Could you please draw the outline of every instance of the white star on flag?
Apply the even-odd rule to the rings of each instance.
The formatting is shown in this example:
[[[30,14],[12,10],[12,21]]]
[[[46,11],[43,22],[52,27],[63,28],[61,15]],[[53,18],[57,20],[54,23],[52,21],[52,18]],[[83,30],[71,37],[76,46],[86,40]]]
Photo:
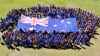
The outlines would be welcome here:
[[[63,21],[65,20],[61,20],[61,23],[65,22]]]
[[[55,27],[58,25],[53,25]]]
[[[70,21],[66,23],[68,24],[72,23],[70,22]]]
[[[65,30],[62,30],[62,32],[65,32]]]
[[[32,30],[35,28],[31,27],[33,28],[29,28],[29,30],[33,31]]]

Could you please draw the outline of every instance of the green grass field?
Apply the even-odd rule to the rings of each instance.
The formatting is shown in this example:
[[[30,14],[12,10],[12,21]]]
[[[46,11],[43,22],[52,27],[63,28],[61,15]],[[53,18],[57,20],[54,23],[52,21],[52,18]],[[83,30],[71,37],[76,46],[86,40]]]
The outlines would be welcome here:
[[[82,9],[90,12],[91,10],[92,12],[92,13],[98,16],[100,16],[100,0],[0,0],[0,17],[1,17],[5,18],[8,12],[12,10],[12,9],[25,8],[31,7],[33,6],[37,6],[39,4],[43,5],[48,6],[51,4],[54,4],[56,6],[63,6],[69,8],[82,8]],[[100,35],[98,35],[94,36],[98,39],[91,39],[91,41],[94,45],[89,46],[91,47],[85,46],[83,46],[87,49],[76,50],[72,49],[65,49],[67,50],[59,49],[44,49],[46,48],[36,49],[19,47],[20,51],[15,50],[11,50],[6,47],[7,46],[2,46],[0,43],[0,56],[100,56]],[[97,32],[100,34],[100,28],[99,29],[98,27]]]

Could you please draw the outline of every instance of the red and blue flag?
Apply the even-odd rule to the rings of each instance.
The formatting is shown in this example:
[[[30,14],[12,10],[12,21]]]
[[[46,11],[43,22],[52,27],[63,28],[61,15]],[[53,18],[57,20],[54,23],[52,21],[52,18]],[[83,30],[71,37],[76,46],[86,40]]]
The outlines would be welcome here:
[[[41,30],[41,31],[45,31],[49,32],[50,31],[54,31],[54,30],[58,32],[64,31],[67,32],[78,32],[79,30],[77,26],[76,18],[67,18],[59,19],[55,18],[57,19],[53,18],[48,18],[50,17],[43,18],[39,18],[27,16],[21,15],[21,19],[20,19],[16,28],[16,30],[20,30],[20,28],[24,31],[25,30],[26,31],[30,30],[35,29],[37,32]]]

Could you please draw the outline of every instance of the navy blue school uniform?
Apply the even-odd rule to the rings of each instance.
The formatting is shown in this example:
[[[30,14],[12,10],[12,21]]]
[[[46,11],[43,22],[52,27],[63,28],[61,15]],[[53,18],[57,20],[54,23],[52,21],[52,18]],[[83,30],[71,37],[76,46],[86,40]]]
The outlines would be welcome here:
[[[17,38],[12,39],[15,41],[17,41]]]
[[[59,42],[58,39],[56,39],[55,42],[56,46]]]
[[[37,38],[37,43],[40,44],[40,38]]]
[[[76,38],[76,44],[79,44],[80,38],[78,38],[80,37]]]
[[[40,37],[40,43],[44,44],[43,43],[43,39],[44,38]]]
[[[24,39],[27,39],[26,35],[25,37],[24,35]]]
[[[10,36],[6,37],[9,39],[10,39]]]
[[[44,39],[44,43],[47,44],[48,44],[48,37],[45,37]]]
[[[55,44],[56,39],[55,41],[55,39],[51,40],[54,42],[51,44]]]
[[[40,40],[40,44],[41,42],[44,46],[45,42],[44,40],[41,36]]]
[[[31,42],[31,40],[27,40],[27,43],[30,44]]]
[[[21,39],[20,38],[20,43],[23,44],[25,42]]]
[[[63,39],[63,45],[65,45],[65,39]]]
[[[80,38],[81,45],[83,45],[85,41],[84,41],[83,37],[81,40]]]
[[[45,39],[44,42],[45,40],[44,44],[47,45],[49,43],[48,40]]]
[[[13,41],[13,38],[11,36],[10,40]]]
[[[71,42],[71,40],[69,38],[68,41],[69,45]]]
[[[53,39],[50,39],[48,40],[49,44],[53,44]]]
[[[10,40],[9,39],[8,44],[11,44],[13,42]]]
[[[28,44],[28,40],[26,39],[27,40],[23,40],[24,45],[25,44]]]
[[[77,44],[77,43],[76,39],[73,43],[73,44]]]
[[[73,44],[77,44],[75,43],[76,39],[76,36],[73,40]]]
[[[9,45],[7,44],[9,44],[7,40],[6,42],[4,39],[5,44]]]

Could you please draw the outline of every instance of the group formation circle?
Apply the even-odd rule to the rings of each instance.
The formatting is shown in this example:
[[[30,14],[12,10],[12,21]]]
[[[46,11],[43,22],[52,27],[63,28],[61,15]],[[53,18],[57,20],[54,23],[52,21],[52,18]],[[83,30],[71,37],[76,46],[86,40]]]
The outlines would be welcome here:
[[[94,34],[96,34],[96,29],[97,29],[100,22],[100,18],[99,17],[95,15],[90,12],[85,11],[80,8],[73,8],[57,7],[53,5],[51,6],[43,6],[39,5],[37,6],[36,6],[28,8],[22,9],[24,8],[18,9],[14,9],[11,11],[9,11],[9,12],[5,18],[1,18],[0,25],[0,30],[2,33],[2,37],[3,41],[8,48],[12,47],[12,45],[17,46],[29,47],[30,46],[34,47],[35,46],[52,47],[61,47],[65,48],[69,46],[70,47],[74,47],[78,45],[80,45],[82,48],[82,45],[86,45],[89,44],[90,39],[93,38]],[[48,17],[56,19],[71,18],[76,18],[78,27],[80,31],[78,32],[58,32],[54,31],[50,32],[44,31],[45,32],[40,31],[36,32],[35,30],[29,31],[23,31],[22,29],[18,30],[15,30],[15,29],[18,24],[19,19],[20,21],[21,15],[29,16],[32,17],[41,18]]]

